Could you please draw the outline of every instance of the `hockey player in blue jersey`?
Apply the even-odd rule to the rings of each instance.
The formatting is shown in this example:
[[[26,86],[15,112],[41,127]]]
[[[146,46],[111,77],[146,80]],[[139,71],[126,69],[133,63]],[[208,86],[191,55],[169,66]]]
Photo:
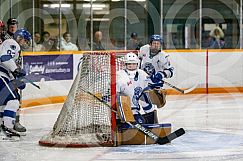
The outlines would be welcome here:
[[[27,49],[30,45],[31,39],[31,35],[27,30],[23,29],[18,29],[14,35],[14,39],[8,39],[3,42],[0,47],[0,96],[1,94],[0,101],[0,105],[3,109],[1,112],[2,117],[1,126],[1,130],[4,135],[6,139],[19,138],[20,136],[18,132],[13,129],[15,121],[16,113],[19,107],[19,95],[15,88],[21,89],[25,89],[25,84],[20,77],[24,77],[26,75],[24,70],[19,67],[15,61],[19,59],[21,49]]]

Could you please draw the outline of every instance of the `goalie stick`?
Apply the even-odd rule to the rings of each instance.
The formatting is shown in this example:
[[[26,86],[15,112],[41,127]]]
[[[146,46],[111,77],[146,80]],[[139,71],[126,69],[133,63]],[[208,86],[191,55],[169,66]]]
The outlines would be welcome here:
[[[125,122],[127,123],[131,126],[136,128],[145,135],[149,137],[155,141],[157,143],[161,145],[168,143],[177,138],[183,135],[184,133],[185,135],[185,130],[182,128],[179,129],[175,131],[164,137],[160,137],[149,130],[142,125],[138,123],[134,122],[134,123],[129,122]],[[99,101],[111,109],[112,109],[113,112],[117,113],[117,111],[113,110],[110,105],[90,92],[83,89],[80,89],[84,92],[92,96]]]
[[[40,89],[40,88],[41,87],[36,84],[31,80],[25,77],[21,77],[21,78],[26,80],[31,84],[37,88]]]

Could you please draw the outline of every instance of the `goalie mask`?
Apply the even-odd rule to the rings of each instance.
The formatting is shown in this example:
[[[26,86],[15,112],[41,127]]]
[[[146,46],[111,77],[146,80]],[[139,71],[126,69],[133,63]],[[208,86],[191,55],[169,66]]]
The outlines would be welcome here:
[[[137,55],[131,52],[129,53],[125,56],[125,57],[126,72],[127,72],[130,78],[130,76],[133,77],[136,75],[139,65],[140,61]]]

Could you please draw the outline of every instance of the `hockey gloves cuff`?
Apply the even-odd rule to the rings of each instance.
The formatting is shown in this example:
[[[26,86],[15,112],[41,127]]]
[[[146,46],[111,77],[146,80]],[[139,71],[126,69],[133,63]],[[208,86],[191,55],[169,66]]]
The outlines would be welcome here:
[[[16,87],[21,90],[22,90],[26,87],[26,83],[22,80],[24,79],[15,79],[11,81],[13,83],[14,87]]]
[[[13,72],[12,73],[15,78],[20,78],[26,76],[26,72],[22,69],[18,68]]]

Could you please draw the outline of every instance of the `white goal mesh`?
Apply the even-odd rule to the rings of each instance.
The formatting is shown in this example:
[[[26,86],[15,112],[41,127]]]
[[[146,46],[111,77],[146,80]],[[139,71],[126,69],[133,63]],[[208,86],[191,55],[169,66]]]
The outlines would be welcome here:
[[[112,110],[112,106],[115,110],[115,84],[116,70],[120,69],[123,65],[122,60],[125,53],[97,52],[92,52],[83,54],[82,62],[78,73],[70,90],[66,100],[51,132],[45,136],[43,136],[39,142],[40,145],[49,146],[81,147],[100,146],[114,146],[115,140],[115,114]],[[96,97],[106,102],[105,104],[96,98]]]

